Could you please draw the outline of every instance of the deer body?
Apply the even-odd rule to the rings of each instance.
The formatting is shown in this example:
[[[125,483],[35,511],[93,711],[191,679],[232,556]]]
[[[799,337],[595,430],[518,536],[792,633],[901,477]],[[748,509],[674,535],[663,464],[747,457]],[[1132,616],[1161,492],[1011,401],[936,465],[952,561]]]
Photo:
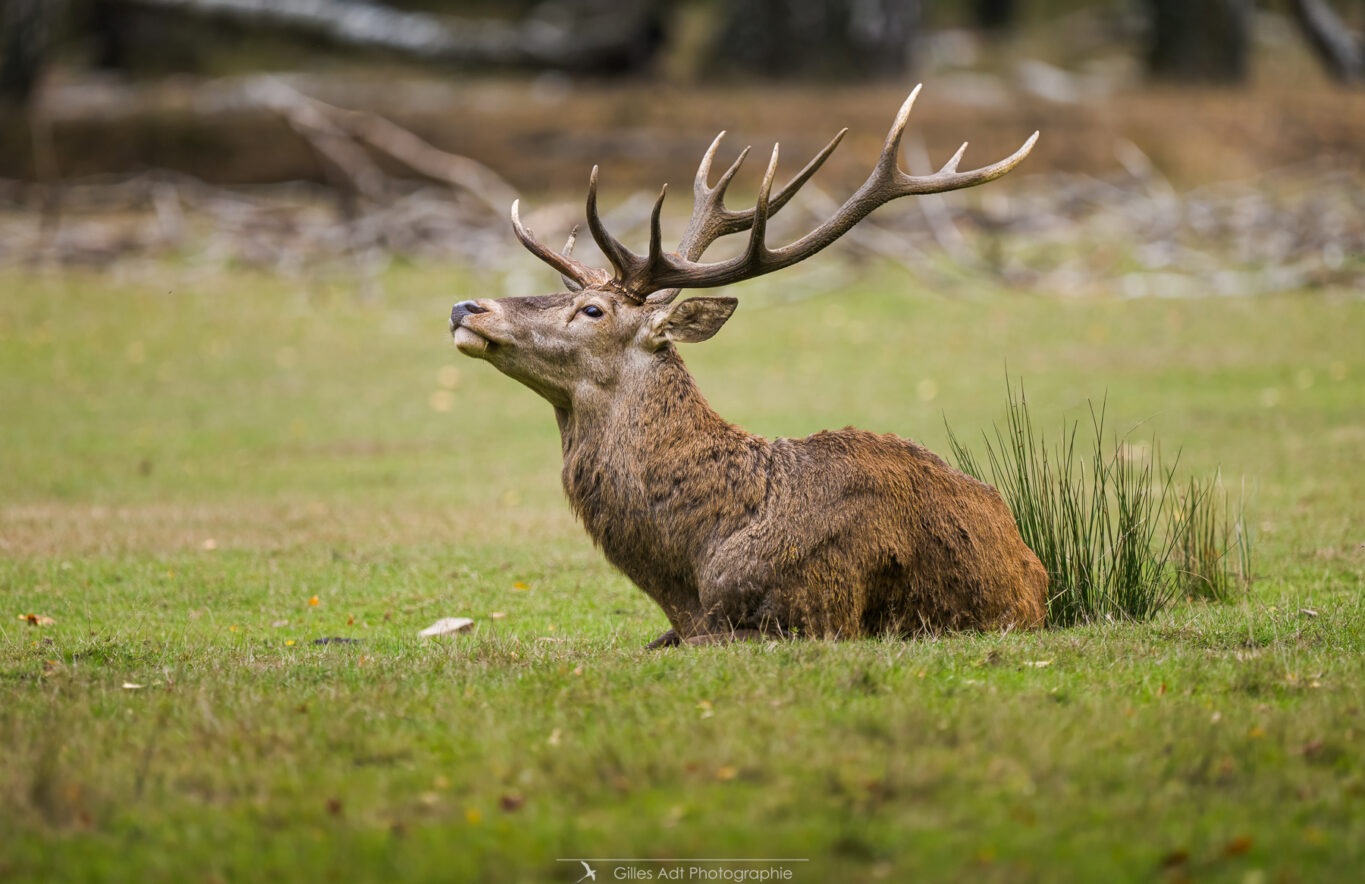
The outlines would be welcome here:
[[[563,485],[573,508],[608,559],[660,605],[673,628],[651,646],[765,635],[796,635],[836,638],[968,628],[1034,627],[1044,621],[1047,577],[999,494],[910,440],[853,429],[769,441],[731,425],[711,410],[677,352],[676,344],[703,341],[715,334],[737,306],[735,298],[692,298],[673,304],[680,288],[722,285],[791,265],[826,246],[882,202],[897,197],[983,183],[1008,171],[1029,152],[1033,139],[1011,158],[984,169],[958,173],[961,151],[937,174],[919,179],[897,171],[894,157],[915,94],[902,107],[874,173],[829,222],[786,248],[770,249],[763,242],[766,223],[836,147],[842,132],[776,196],[769,196],[777,158],[775,149],[755,209],[739,213],[723,207],[723,193],[744,155],[711,187],[707,178],[718,137],[698,171],[694,212],[678,251],[665,254],[659,243],[660,198],[653,212],[649,254],[636,255],[605,232],[596,209],[596,169],[589,186],[588,219],[594,237],[615,268],[614,276],[572,260],[573,234],[562,254],[540,244],[512,211],[514,230],[525,245],[562,273],[571,291],[536,297],[463,301],[452,309],[451,330],[456,346],[531,388],[554,406],[564,448]],[[702,251],[719,236],[750,230],[750,248],[732,260],[698,264]]]
[[[933,630],[1041,625],[1047,574],[1020,538],[1011,514],[995,490],[957,471],[923,447],[898,437],[848,429],[797,439],[766,440],[727,423],[710,409],[674,349],[660,353],[643,378],[604,415],[561,412],[565,492],[589,533],[611,561],[660,605],[679,639],[754,633],[784,633],[833,638]]]

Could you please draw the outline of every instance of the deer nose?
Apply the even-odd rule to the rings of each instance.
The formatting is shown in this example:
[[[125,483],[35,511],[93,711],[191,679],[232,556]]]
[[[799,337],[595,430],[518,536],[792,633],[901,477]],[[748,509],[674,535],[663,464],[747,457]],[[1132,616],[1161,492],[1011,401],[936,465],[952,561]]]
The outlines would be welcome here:
[[[488,309],[480,305],[477,301],[469,300],[465,300],[454,305],[451,312],[450,321],[450,327],[452,331],[457,327],[465,316],[489,312]]]

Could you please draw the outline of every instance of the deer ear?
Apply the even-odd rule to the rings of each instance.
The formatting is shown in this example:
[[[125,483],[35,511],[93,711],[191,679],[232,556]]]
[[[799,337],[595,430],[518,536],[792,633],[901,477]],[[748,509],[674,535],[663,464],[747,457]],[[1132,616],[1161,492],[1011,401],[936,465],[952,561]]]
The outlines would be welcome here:
[[[738,300],[730,297],[695,297],[677,303],[669,310],[663,311],[655,318],[652,331],[661,345],[664,340],[685,343],[703,342],[714,336],[737,308]]]

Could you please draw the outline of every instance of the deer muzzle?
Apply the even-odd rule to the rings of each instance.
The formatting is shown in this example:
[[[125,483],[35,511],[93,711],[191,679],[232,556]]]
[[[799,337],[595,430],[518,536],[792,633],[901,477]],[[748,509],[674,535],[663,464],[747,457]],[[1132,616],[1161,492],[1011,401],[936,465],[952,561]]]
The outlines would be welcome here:
[[[477,301],[465,300],[455,304],[452,309],[450,319],[450,328],[452,333],[459,327],[465,317],[488,312],[488,309],[480,305]]]
[[[485,335],[467,323],[468,317],[491,312],[488,308],[471,299],[455,304],[451,311],[450,322],[450,329],[453,341],[458,349],[467,355],[485,357],[493,342]]]

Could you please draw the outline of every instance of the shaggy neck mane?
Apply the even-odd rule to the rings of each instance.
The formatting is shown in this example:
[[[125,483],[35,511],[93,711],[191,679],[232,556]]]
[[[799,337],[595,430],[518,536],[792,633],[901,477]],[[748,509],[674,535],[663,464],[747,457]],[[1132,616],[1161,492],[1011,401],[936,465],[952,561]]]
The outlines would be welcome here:
[[[634,378],[622,378],[617,393],[590,404],[576,402],[569,410],[557,410],[564,460],[564,485],[571,502],[585,522],[598,514],[591,512],[601,493],[610,492],[614,503],[628,505],[628,509],[608,508],[615,519],[657,517],[658,491],[669,490],[655,487],[662,479],[671,482],[695,470],[693,454],[712,462],[729,448],[725,441],[736,441],[750,435],[720,418],[711,408],[673,346],[661,349]]]
[[[720,494],[717,487],[737,476],[754,476],[766,442],[724,421],[710,408],[676,351],[669,345],[641,367],[639,377],[621,378],[618,391],[591,404],[557,410],[564,456],[562,479],[568,499],[588,532],[612,562],[668,608],[670,600],[659,596],[695,592],[694,565],[706,550],[741,526],[733,516],[747,508],[738,494]]]

